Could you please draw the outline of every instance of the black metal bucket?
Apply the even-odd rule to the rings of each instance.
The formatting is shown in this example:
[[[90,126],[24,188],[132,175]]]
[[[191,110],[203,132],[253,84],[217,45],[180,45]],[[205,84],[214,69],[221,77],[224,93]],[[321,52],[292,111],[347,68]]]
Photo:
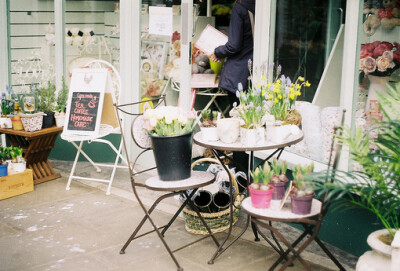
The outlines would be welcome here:
[[[191,167],[192,145],[192,133],[187,133],[187,134],[176,136],[167,136],[163,137],[157,136],[151,136],[153,151],[157,168],[158,173],[161,180],[168,181],[173,181],[185,179],[189,178],[191,174]]]

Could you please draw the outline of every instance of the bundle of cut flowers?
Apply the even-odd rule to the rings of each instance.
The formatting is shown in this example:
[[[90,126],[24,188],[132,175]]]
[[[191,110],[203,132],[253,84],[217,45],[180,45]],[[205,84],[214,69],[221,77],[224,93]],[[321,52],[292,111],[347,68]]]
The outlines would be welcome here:
[[[154,109],[149,109],[145,111],[144,116],[145,121],[144,128],[148,131],[150,135],[155,136],[173,136],[182,135],[187,133],[192,132],[195,124],[196,116],[196,112],[193,110],[186,111],[179,107],[173,106],[166,106],[162,107],[158,107]]]
[[[393,44],[385,41],[376,41],[372,43],[367,43],[361,46],[360,57],[360,70],[366,74],[369,74],[379,76],[390,76],[392,72],[400,67],[400,43],[394,42]]]

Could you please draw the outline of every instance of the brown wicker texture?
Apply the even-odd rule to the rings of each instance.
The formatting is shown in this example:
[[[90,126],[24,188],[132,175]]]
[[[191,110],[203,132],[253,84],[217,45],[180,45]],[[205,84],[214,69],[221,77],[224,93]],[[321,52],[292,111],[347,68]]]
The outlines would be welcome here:
[[[219,212],[211,213],[200,213],[213,233],[221,232],[229,228],[230,224],[230,208]],[[185,207],[183,211],[183,214],[185,222],[185,229],[189,232],[194,234],[207,235],[208,232],[202,223],[196,212]],[[245,195],[236,195],[233,210],[233,224],[237,223],[240,213],[240,205]],[[219,164],[221,163],[217,159],[209,158],[203,158],[196,161],[192,164],[192,168],[199,163],[204,162],[209,162]],[[230,172],[231,177],[236,191],[239,191],[236,180],[232,172]]]

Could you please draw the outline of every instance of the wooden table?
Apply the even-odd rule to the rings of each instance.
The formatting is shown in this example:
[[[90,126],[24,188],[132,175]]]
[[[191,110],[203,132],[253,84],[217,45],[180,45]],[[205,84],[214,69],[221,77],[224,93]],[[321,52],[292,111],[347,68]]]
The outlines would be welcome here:
[[[11,129],[0,129],[0,133],[4,133],[12,146],[22,148],[27,165],[27,168],[32,168],[34,184],[38,184],[47,181],[61,177],[60,173],[55,173],[53,168],[48,159],[48,157],[51,151],[55,146],[55,142],[59,134],[63,129],[63,127],[52,127],[33,132],[27,132],[23,130],[19,131]]]

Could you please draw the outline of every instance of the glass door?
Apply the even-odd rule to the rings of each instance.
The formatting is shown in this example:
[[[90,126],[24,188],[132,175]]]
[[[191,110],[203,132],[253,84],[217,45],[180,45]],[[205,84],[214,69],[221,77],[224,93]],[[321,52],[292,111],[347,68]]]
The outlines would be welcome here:
[[[345,1],[305,0],[277,0],[276,7],[275,36],[274,63],[282,65],[282,73],[291,78],[296,78],[303,75],[311,83],[311,87],[304,91],[299,100],[312,101],[326,64],[328,57],[342,21]]]

